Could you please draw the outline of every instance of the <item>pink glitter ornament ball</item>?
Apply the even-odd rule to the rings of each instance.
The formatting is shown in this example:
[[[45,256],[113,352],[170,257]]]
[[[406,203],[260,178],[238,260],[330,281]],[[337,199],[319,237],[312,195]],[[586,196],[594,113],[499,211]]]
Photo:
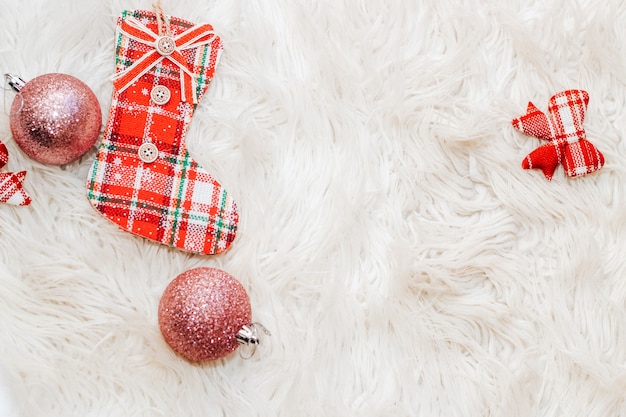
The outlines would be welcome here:
[[[54,73],[39,76],[28,82],[8,74],[6,76],[10,86],[19,93],[15,98],[11,107],[10,126],[15,141],[28,156],[41,163],[53,165],[63,165],[78,159],[94,145],[100,133],[102,122],[101,108],[96,96],[88,86],[76,78],[65,74]]]
[[[189,270],[177,276],[166,288],[160,301],[158,314],[159,326],[166,341],[175,352],[192,361],[206,361],[219,359],[233,352],[241,344],[240,337],[242,330],[249,328],[251,321],[251,308],[249,298],[243,286],[229,274],[219,269],[204,267]]]

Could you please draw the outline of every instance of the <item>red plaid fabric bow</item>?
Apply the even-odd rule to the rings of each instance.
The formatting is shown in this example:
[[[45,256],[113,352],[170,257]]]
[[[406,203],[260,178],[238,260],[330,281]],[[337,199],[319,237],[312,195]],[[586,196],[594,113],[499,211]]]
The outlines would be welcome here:
[[[1,202],[13,205],[24,206],[31,204],[31,199],[30,197],[23,188],[23,182],[26,175],[26,171],[21,171],[16,173],[10,172],[4,173],[0,173],[0,202]],[[4,167],[8,162],[8,151],[5,145],[0,140],[0,168]]]
[[[601,169],[604,164],[604,157],[600,151],[586,139],[586,134],[582,125],[589,100],[588,92],[581,90],[567,90],[557,94],[550,98],[548,106],[548,116],[540,111],[533,103],[529,102],[526,114],[518,118],[512,120],[513,126],[524,133],[550,142],[539,147],[532,152],[523,160],[522,165],[523,169],[541,169],[547,179],[551,180],[558,164],[562,163],[568,176],[573,177],[588,174]]]
[[[160,36],[148,28],[138,20],[132,17],[128,17],[121,24],[120,31],[130,38],[147,46],[147,51],[134,64],[114,76],[113,83],[116,89],[121,92],[131,85],[163,60],[168,59],[180,68],[181,100],[197,104],[197,85],[194,73],[194,68],[187,68],[187,60],[184,55],[186,49],[191,49],[210,44],[216,35],[209,24],[195,26],[175,37],[167,36]]]

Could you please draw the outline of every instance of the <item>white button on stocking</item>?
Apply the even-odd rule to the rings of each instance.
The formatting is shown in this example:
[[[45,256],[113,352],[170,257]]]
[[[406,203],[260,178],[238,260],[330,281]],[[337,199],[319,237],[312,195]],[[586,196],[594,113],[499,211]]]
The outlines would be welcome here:
[[[159,105],[163,105],[167,103],[171,99],[171,94],[170,90],[166,87],[161,85],[158,85],[153,88],[151,92],[151,98],[153,102]]]
[[[172,54],[176,48],[175,42],[173,38],[168,36],[164,36],[157,38],[155,42],[155,46],[160,55],[164,56],[168,56]]]
[[[155,161],[158,157],[158,148],[154,144],[150,143],[143,143],[139,148],[138,153],[139,157],[143,162],[147,163],[151,163]]]

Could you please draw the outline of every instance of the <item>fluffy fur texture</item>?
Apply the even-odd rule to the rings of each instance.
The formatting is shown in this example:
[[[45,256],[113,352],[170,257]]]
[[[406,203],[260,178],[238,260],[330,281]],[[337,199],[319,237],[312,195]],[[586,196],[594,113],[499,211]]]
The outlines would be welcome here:
[[[626,209],[626,141],[626,4],[617,0],[530,0],[216,1],[163,1],[166,12],[189,20],[214,24],[226,47],[213,84],[191,123],[188,141],[193,156],[222,182],[240,205],[240,231],[230,251],[214,257],[188,255],[122,232],[90,208],[84,184],[95,150],[65,167],[45,166],[28,159],[11,139],[7,114],[0,119],[0,133],[11,153],[8,170],[28,170],[25,186],[34,199],[31,207],[0,206],[0,359],[6,370],[6,398],[18,406],[9,416],[458,416],[614,416],[626,414]],[[70,73],[92,86],[107,114],[112,88],[115,19],[124,8],[151,8],[147,0],[25,0],[4,3],[1,9],[0,68],[28,79],[49,72]],[[235,354],[215,363],[192,364],[175,355],[165,344],[157,327],[157,308],[161,293],[174,276],[198,265],[224,269],[240,279],[251,297],[254,319],[273,331],[250,361]],[[524,171],[519,163],[540,141],[515,131],[509,121],[524,113],[528,101],[545,104],[552,94],[568,88],[585,89],[591,98],[584,126],[591,141],[606,155],[606,166],[596,174],[570,180],[559,167],[551,183],[538,171]]]

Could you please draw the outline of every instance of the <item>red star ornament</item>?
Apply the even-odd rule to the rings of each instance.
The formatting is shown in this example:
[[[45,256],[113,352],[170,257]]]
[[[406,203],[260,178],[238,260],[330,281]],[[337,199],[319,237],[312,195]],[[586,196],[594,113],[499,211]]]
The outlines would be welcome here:
[[[587,140],[583,123],[589,99],[588,92],[581,90],[566,90],[551,97],[548,104],[548,115],[544,114],[533,103],[529,102],[526,114],[511,121],[514,127],[526,134],[548,141],[533,151],[523,161],[521,166],[525,169],[541,169],[547,179],[551,180],[558,165],[562,164],[568,176],[573,177],[585,175],[600,170],[604,164],[604,156],[592,143]]]
[[[23,188],[23,182],[26,175],[26,171],[21,171],[19,172],[12,172],[0,173],[0,202],[6,203],[11,205],[24,206],[31,204],[31,199],[27,192]],[[8,161],[8,151],[5,145],[0,140],[0,168],[4,167]]]

